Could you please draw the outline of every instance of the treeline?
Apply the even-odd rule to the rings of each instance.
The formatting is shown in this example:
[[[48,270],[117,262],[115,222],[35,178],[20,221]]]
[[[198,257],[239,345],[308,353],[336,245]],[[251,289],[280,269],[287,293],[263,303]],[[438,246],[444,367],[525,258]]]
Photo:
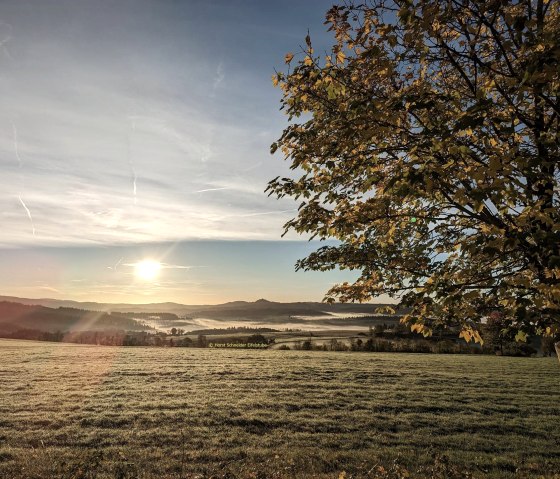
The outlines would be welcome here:
[[[87,331],[73,331],[67,332],[57,331],[53,332],[34,329],[20,329],[10,332],[0,331],[0,337],[10,339],[18,339],[57,342],[100,345],[114,346],[133,345],[150,345],[152,336],[146,332],[127,332],[123,330]]]
[[[554,355],[554,338],[544,338],[538,343],[527,344],[527,343],[501,340],[500,348],[496,349],[495,342],[489,341],[483,346],[468,344],[462,340],[435,338],[418,338],[409,333],[382,330],[380,326],[376,331],[371,329],[369,335],[362,333],[362,337],[343,340],[334,338],[328,341],[323,341],[319,338],[296,341],[293,346],[281,345],[279,350],[335,351],[417,353],[454,354],[486,354],[527,357],[537,355],[539,351],[545,355]],[[169,336],[164,333],[133,332],[120,330],[94,331],[49,332],[32,329],[21,329],[7,333],[0,331],[1,338],[113,346],[191,347],[196,348],[218,347],[222,345],[243,344],[253,345],[260,344],[267,346],[275,343],[275,338],[268,338],[261,334],[252,334],[245,337],[226,337],[209,339],[203,334],[198,334],[196,338]]]
[[[424,338],[407,330],[405,326],[399,324],[390,328],[385,324],[369,328],[369,333],[359,333],[357,338],[324,340],[310,333],[308,339],[297,341],[291,346],[281,345],[279,349],[334,351],[426,353],[447,354],[494,354],[508,356],[533,356],[538,354],[555,355],[554,344],[556,338],[534,338],[527,343],[518,342],[491,324],[486,325],[485,342],[483,346],[467,343],[451,333]],[[200,332],[196,337],[176,335],[182,330],[177,330],[175,335],[169,335],[163,332],[153,333],[145,331],[128,331],[116,329],[79,331],[46,331],[30,328],[22,328],[8,331],[0,329],[0,337],[4,338],[114,346],[194,347],[199,348],[241,345],[261,345],[265,347],[275,343],[275,339],[256,332],[252,329],[261,329],[266,330],[271,328],[233,328],[228,328],[228,332],[235,333],[240,331],[254,333],[244,336],[221,336],[210,339]]]
[[[135,332],[120,330],[92,331],[48,332],[35,329],[21,329],[10,332],[0,331],[1,338],[84,344],[112,346],[144,346],[167,347],[191,347],[204,348],[226,343],[251,344],[272,344],[275,339],[268,339],[260,334],[253,334],[246,337],[227,338],[218,340],[208,340],[206,335],[199,334],[196,339],[187,336],[183,337],[170,337],[164,333],[151,334],[145,331]]]
[[[247,333],[270,333],[279,332],[278,329],[263,327],[247,327],[245,326],[235,327],[231,327],[223,328],[213,328],[191,331],[190,334],[224,334]]]
[[[346,320],[358,320],[369,323],[374,322],[387,321],[391,323],[399,322],[402,316],[400,315],[377,314],[367,315],[359,314],[361,315],[346,315],[343,317],[338,317],[334,316],[331,318],[337,320],[341,319]]]
[[[376,338],[370,338],[366,340],[358,339],[352,339],[350,343],[332,338],[328,343],[316,343],[312,340],[297,341],[294,345],[294,349],[299,350],[344,351],[385,352],[416,353],[451,354],[490,354],[495,355],[496,351],[491,347],[470,345],[463,341],[457,342],[450,340],[405,339],[401,338],[390,339]],[[523,343],[517,343],[509,345],[502,351],[501,355],[527,357],[538,354],[538,350],[530,345]],[[292,349],[286,345],[279,349]]]
[[[369,327],[369,334],[359,333],[363,338],[352,338],[348,341],[333,339],[327,342],[312,339],[311,334],[309,339],[295,342],[293,348],[297,350],[344,351],[421,353],[448,354],[483,354],[524,357],[536,356],[540,351],[543,355],[554,355],[554,338],[535,338],[529,342],[517,342],[513,337],[506,334],[502,330],[498,331],[493,324],[486,325],[484,329],[486,340],[483,346],[473,344],[457,338],[457,334],[449,333],[434,336],[427,338],[411,333],[404,325],[399,324],[390,329],[386,324]],[[288,345],[283,345],[279,349],[291,349]]]
[[[397,338],[393,339],[373,338],[368,338],[367,340],[357,339],[351,339],[349,343],[345,341],[337,339],[332,339],[328,342],[316,343],[310,339],[309,340],[299,341],[293,345],[295,350],[345,351],[382,352],[423,353],[458,354],[482,354],[481,348],[475,348],[468,345],[466,343],[462,344],[447,340],[439,341],[431,341],[423,339],[411,339]],[[281,346],[280,349],[290,349],[290,346]]]
[[[134,332],[121,330],[89,331],[49,332],[33,329],[18,329],[17,331],[5,332],[0,331],[0,337],[10,339],[18,339],[44,341],[112,346],[195,346],[195,343],[189,337],[176,340],[169,338],[163,333],[151,334],[145,331]]]
[[[137,320],[142,319],[152,319],[156,318],[162,321],[179,321],[179,316],[173,313],[163,312],[154,313],[146,312],[139,312],[141,313],[133,312],[111,312],[110,314],[116,317],[125,317]],[[192,318],[186,317],[181,318],[184,319],[190,319]]]

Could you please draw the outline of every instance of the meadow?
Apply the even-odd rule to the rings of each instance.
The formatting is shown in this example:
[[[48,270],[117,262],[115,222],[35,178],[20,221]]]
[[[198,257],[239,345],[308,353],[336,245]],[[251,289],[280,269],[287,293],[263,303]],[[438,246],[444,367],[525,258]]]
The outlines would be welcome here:
[[[0,339],[0,478],[7,478],[254,478],[418,478],[560,478],[560,366],[554,358],[514,358],[489,356],[178,348],[108,347]]]

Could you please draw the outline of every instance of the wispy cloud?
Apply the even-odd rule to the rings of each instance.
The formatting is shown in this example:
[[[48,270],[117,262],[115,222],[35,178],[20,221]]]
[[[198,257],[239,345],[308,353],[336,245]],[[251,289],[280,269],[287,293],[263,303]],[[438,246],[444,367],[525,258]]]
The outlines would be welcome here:
[[[197,265],[198,266],[187,265],[183,265],[171,264],[163,262],[159,262],[159,267],[162,269],[178,269],[189,270],[195,268],[204,268],[207,266],[203,266]],[[140,260],[135,262],[129,263],[122,263],[122,266],[129,267],[135,267],[142,263],[142,262],[146,260]]]
[[[8,50],[7,45],[12,39],[12,29],[13,29],[12,25],[0,21],[0,47],[5,56],[11,60],[13,60],[13,58]]]
[[[8,9],[0,4],[0,14],[9,23],[0,23],[0,50],[9,44],[15,59],[0,58],[2,72],[0,122],[0,158],[15,158],[0,164],[2,226],[0,246],[113,244],[200,239],[277,240],[294,204],[288,200],[278,201],[263,194],[269,179],[287,172],[289,166],[270,158],[269,145],[285,124],[270,86],[265,65],[240,66],[236,56],[239,46],[208,52],[196,48],[197,41],[209,27],[191,22],[184,28],[185,9],[200,9],[212,23],[214,16],[206,14],[217,6],[177,2],[154,12],[152,0],[139,0],[133,10],[115,2],[110,8],[96,10],[79,1],[60,0],[64,16],[45,8],[40,15],[31,16],[23,3]],[[216,30],[223,41],[229,39],[229,32]],[[246,39],[248,48],[254,41],[251,33]],[[274,57],[272,49],[265,58]]]
[[[195,268],[200,268],[205,266],[194,266],[180,265],[164,263],[161,263],[161,267],[165,269],[184,269],[189,270]]]
[[[223,62],[220,62],[217,66],[215,75],[214,80],[212,85],[212,89],[211,96],[215,96],[215,93],[218,88],[224,80],[225,77],[224,72]]]
[[[62,290],[61,292],[59,289],[49,286],[39,286],[38,289],[47,291],[52,292],[54,292],[58,294],[62,294]]]
[[[18,161],[20,169],[22,167],[23,163],[19,154],[18,133],[17,128],[14,122],[12,122],[14,149],[15,155]]]
[[[131,127],[128,135],[127,152],[128,162],[131,172],[134,204],[137,205],[137,178],[136,171],[134,167],[133,156],[133,150],[132,146],[135,132],[136,128],[136,122],[134,118],[131,118]]]

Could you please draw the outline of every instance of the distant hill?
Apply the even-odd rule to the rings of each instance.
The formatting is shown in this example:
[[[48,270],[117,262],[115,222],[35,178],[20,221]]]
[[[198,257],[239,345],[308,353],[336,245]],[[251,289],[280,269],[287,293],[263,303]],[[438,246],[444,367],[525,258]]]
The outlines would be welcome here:
[[[61,300],[46,298],[34,299],[0,296],[0,300],[19,303],[25,305],[35,305],[53,308],[74,308],[94,311],[113,312],[158,313],[171,313],[179,316],[200,317],[215,319],[224,319],[243,318],[247,319],[266,318],[275,318],[295,316],[320,316],[342,314],[374,314],[376,309],[383,306],[390,306],[396,309],[398,314],[403,314],[406,310],[395,305],[343,303],[328,304],[319,302],[296,302],[288,303],[274,302],[262,299],[253,302],[237,301],[214,305],[187,305],[171,302],[144,304],[81,302],[66,300]]]
[[[322,317],[329,315],[346,314],[344,315],[361,314],[375,314],[376,309],[388,305],[376,304],[353,304],[343,303],[329,304],[317,302],[301,302],[287,303],[273,302],[262,299],[252,302],[245,302],[239,301],[211,306],[207,306],[197,309],[192,309],[188,314],[193,317],[202,317],[214,319],[224,319],[245,318],[249,319],[272,318],[282,318],[295,316]],[[395,305],[391,306],[396,309]]]
[[[94,311],[116,312],[161,313],[184,314],[185,309],[196,308],[199,306],[187,306],[176,303],[169,302],[145,304],[111,303],[87,302],[82,302],[70,300],[63,300],[47,298],[38,298],[34,299],[0,295],[0,301],[13,302],[26,305],[36,305],[54,308],[73,308]]]
[[[31,329],[49,332],[60,331],[99,331],[115,329],[129,331],[140,331],[150,329],[124,313],[110,313],[71,308],[51,308],[39,305],[28,305],[14,302],[0,301],[0,332],[11,332],[23,329]]]

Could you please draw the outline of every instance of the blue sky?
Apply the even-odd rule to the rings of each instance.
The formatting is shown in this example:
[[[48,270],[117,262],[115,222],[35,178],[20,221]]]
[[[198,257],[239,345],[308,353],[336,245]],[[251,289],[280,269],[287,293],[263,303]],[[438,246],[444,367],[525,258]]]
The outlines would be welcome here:
[[[17,0],[0,3],[0,209],[2,228],[0,232],[0,293],[31,297],[46,296],[89,300],[143,302],[161,300],[214,303],[234,299],[319,300],[332,282],[353,277],[346,274],[293,274],[293,262],[315,247],[293,234],[279,242],[283,223],[294,215],[296,204],[288,199],[279,201],[262,193],[270,179],[289,172],[287,163],[269,154],[269,145],[279,137],[287,121],[279,110],[280,92],[273,88],[270,80],[275,68],[282,69],[285,52],[297,53],[309,28],[317,50],[329,48],[330,38],[322,21],[331,1],[113,1]],[[118,259],[129,265],[146,257],[160,257],[162,251],[173,250],[172,258],[160,259],[178,268],[162,268],[159,284],[137,285],[123,269],[118,281],[106,275]]]

